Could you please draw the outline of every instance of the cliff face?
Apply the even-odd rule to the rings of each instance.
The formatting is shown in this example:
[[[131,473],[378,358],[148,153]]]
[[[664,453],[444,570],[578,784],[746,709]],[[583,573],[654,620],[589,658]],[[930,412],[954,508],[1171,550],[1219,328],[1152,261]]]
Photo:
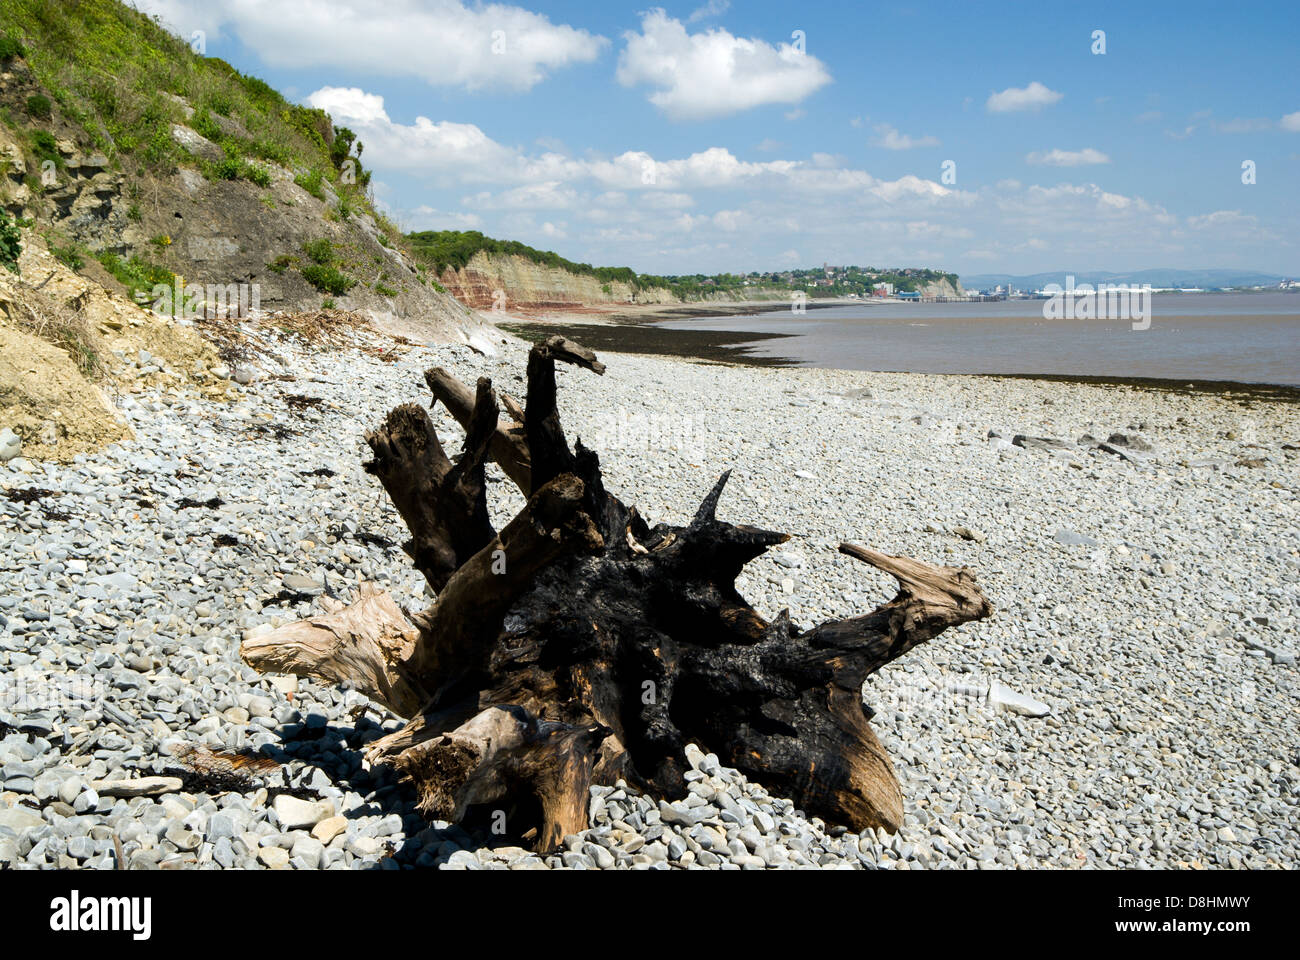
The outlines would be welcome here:
[[[959,280],[955,285],[945,279],[940,281],[925,284],[920,287],[921,295],[927,297],[931,296],[944,297],[965,297],[966,293]]]
[[[595,277],[539,264],[522,256],[480,252],[475,254],[466,267],[458,270],[446,269],[439,279],[447,291],[461,303],[475,310],[517,312],[578,309],[587,306],[600,306],[635,303],[642,304],[672,304],[684,302],[667,288],[636,289],[625,283],[616,282],[604,283]],[[788,288],[746,287],[743,294],[735,290],[705,288],[686,302],[765,302],[789,300],[793,293]],[[945,279],[920,285],[918,289],[924,297],[958,298],[966,295],[959,282],[954,284]]]
[[[670,303],[677,301],[668,290],[660,288],[637,290],[628,284],[620,282],[605,283],[593,276],[571,273],[565,270],[541,265],[521,256],[480,253],[475,254],[466,267],[458,270],[446,269],[439,279],[448,292],[466,306],[480,310],[502,309],[508,311],[575,308],[593,304]]]
[[[110,254],[126,261],[135,258],[210,290],[238,285],[247,303],[263,310],[301,311],[318,309],[325,303],[368,315],[378,327],[419,340],[466,342],[489,331],[479,316],[433,285],[420,273],[397,232],[364,210],[348,209],[329,181],[320,183],[318,197],[294,181],[304,171],[261,160],[268,179],[262,187],[246,179],[209,178],[190,164],[166,172],[136,170],[104,156],[55,103],[49,117],[12,128],[0,127],[0,208],[31,221],[56,244],[78,254],[77,271],[116,295],[131,293],[96,259]],[[14,58],[0,70],[0,106],[10,117],[24,117],[27,98],[44,91],[23,60]],[[177,116],[169,133],[197,163],[220,161],[223,149],[180,121],[195,114],[185,99],[174,95],[168,99]],[[308,280],[312,262],[304,245],[329,241],[330,265],[350,286],[331,295]],[[48,152],[44,160],[33,145],[47,136]]]

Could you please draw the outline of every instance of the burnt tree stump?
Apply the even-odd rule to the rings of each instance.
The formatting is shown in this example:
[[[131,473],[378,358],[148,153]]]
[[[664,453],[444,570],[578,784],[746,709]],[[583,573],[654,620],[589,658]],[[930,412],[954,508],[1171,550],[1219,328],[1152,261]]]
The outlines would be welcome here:
[[[687,526],[654,525],[605,489],[596,452],[566,440],[556,405],[556,360],[604,373],[591,350],[554,336],[530,351],[526,405],[507,399],[508,421],[500,421],[497,397],[486,377],[472,391],[441,368],[426,372],[428,387],[467,431],[457,460],[448,458],[427,412],[415,403],[399,406],[366,438],[375,458],[365,466],[382,485],[412,534],[404,548],[437,596],[431,607],[410,615],[371,585],[348,607],[326,599],[322,614],[243,642],[240,655],[258,671],[290,673],[351,686],[408,721],[405,727],[368,745],[367,760],[391,766],[414,785],[420,810],[431,818],[458,821],[472,805],[495,804],[534,821],[536,847],[547,852],[587,825],[589,785],[621,779],[658,797],[684,793],[685,746],[693,741],[810,814],[853,829],[897,829],[902,819],[902,796],[888,756],[868,723],[861,695],[865,677],[949,627],[990,616],[991,608],[969,570],[935,566],[846,543],[839,550],[897,578],[898,595],[870,613],[801,630],[784,611],[769,623],[736,591],[735,580],[744,565],[789,535],[719,520],[715,513],[729,474],[723,473]],[[526,506],[498,533],[486,509],[485,462],[493,459],[528,498]]]

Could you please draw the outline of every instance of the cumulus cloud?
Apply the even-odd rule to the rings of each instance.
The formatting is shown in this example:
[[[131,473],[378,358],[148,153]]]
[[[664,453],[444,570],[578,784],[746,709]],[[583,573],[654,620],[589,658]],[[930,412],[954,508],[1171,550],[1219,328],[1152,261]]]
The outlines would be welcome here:
[[[1024,88],[1009,87],[1005,90],[991,94],[986,102],[986,109],[992,113],[1035,110],[1054,104],[1062,99],[1063,94],[1050,89],[1040,82],[1034,81]]]
[[[941,142],[938,138],[929,135],[918,137],[902,134],[898,130],[887,124],[878,124],[875,128],[877,136],[872,141],[875,145],[892,150],[905,150],[919,148],[939,146]]]
[[[382,97],[354,88],[323,87],[305,98],[308,105],[324,109],[337,121],[345,123],[355,131],[366,146],[367,160],[386,169],[394,169],[457,182],[532,182],[570,179],[582,164],[563,155],[549,152],[532,157],[494,141],[476,125],[448,121],[438,122],[419,115],[411,125],[396,123],[387,115]]]
[[[1045,152],[1031,152],[1026,156],[1026,160],[1029,164],[1063,167],[1071,167],[1109,163],[1110,159],[1107,154],[1092,148],[1085,148],[1078,151],[1070,151],[1055,149]]]
[[[795,104],[832,80],[823,62],[788,43],[770,44],[760,39],[736,37],[721,27],[690,35],[680,20],[669,17],[661,8],[643,13],[640,32],[627,31],[616,75],[622,85],[655,87],[648,100],[671,118],[693,120],[722,116],[769,104]]]
[[[409,212],[405,219],[409,220],[412,229],[445,230],[453,229],[460,230],[479,229],[483,224],[481,218],[474,213],[457,211],[441,211],[429,205],[420,205]]]
[[[1208,214],[1191,216],[1187,218],[1187,224],[1190,228],[1198,230],[1211,229],[1221,229],[1227,227],[1245,227],[1253,229],[1258,225],[1258,219],[1254,215],[1246,214],[1239,210],[1220,210]]]
[[[482,210],[533,209],[569,209],[577,205],[579,198],[577,191],[556,181],[546,181],[513,188],[495,194],[485,191],[463,198],[462,202],[467,206]]]
[[[545,16],[514,5],[497,3],[468,5],[456,0],[297,0],[137,0],[134,5],[188,38],[195,29],[208,32],[210,43],[229,32],[267,63],[279,67],[349,69],[386,76],[410,76],[438,86],[527,90],[542,81],[552,71],[596,59],[609,40],[571,26],[553,23]]]
[[[894,181],[876,181],[870,188],[871,193],[887,202],[893,202],[903,199],[926,199],[931,200],[952,196],[954,192],[933,181],[910,175],[906,175]]]
[[[1282,116],[1279,122],[1281,129],[1291,132],[1300,132],[1300,111]]]
[[[794,161],[749,162],[740,160],[725,148],[713,147],[682,158],[667,160],[657,160],[644,151],[629,151],[610,160],[596,160],[588,162],[585,169],[586,174],[603,184],[612,188],[631,189],[650,186],[663,189],[715,188],[734,187],[767,175],[787,175],[800,165]]]
[[[708,0],[707,3],[693,11],[687,19],[687,23],[692,23],[724,14],[730,7],[730,0]]]
[[[914,263],[961,269],[964,263],[1017,263],[1030,272],[1098,255],[1098,237],[1103,235],[1105,258],[1151,263],[1169,256],[1196,260],[1218,249],[1226,235],[1253,251],[1269,232],[1248,215],[1225,210],[1178,218],[1159,205],[1091,183],[1026,184],[1010,179],[966,192],[914,174],[883,180],[831,153],[814,153],[800,159],[743,160],[721,145],[671,158],[633,150],[612,156],[572,156],[499,142],[475,125],[418,118],[408,125],[390,118],[382,97],[357,88],[323,88],[307,99],[350,125],[366,141],[366,158],[382,176],[392,169],[454,193],[438,205],[394,212],[403,223],[418,228],[478,229],[556,248],[570,258],[605,264],[625,263],[647,272],[680,272],[684,261],[704,271],[762,269],[779,265],[794,244],[817,261]],[[1089,150],[1047,152],[1055,166],[1072,166],[1071,157],[1090,157]]]

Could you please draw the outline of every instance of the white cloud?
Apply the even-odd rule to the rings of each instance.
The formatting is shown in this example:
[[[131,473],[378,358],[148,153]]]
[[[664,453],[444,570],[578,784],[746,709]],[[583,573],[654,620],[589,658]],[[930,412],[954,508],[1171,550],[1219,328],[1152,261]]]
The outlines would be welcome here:
[[[758,39],[736,37],[721,27],[690,35],[683,24],[658,8],[643,14],[640,33],[629,31],[624,34],[626,44],[619,61],[616,78],[626,87],[645,85],[656,88],[648,100],[671,118],[694,120],[722,116],[769,104],[796,104],[832,79],[822,61],[784,42],[774,46]]]
[[[739,160],[725,148],[713,147],[680,159],[656,161],[650,154],[640,151],[629,151],[610,160],[588,161],[584,172],[604,185],[617,189],[644,189],[648,186],[665,189],[733,187],[767,175],[787,175],[800,166],[796,161],[747,162]]]
[[[390,167],[444,189],[460,188],[462,212],[447,212],[445,205],[393,211],[398,220],[413,227],[474,229],[558,249],[572,259],[604,264],[627,264],[645,272],[681,272],[685,263],[703,271],[765,269],[785,263],[807,265],[789,256],[794,243],[813,261],[918,264],[955,269],[1013,264],[1027,272],[1073,263],[1188,261],[1215,255],[1229,237],[1236,248],[1253,253],[1277,242],[1265,225],[1238,211],[1218,211],[1178,218],[1159,205],[1089,183],[1030,186],[1010,179],[966,192],[911,173],[886,181],[832,153],[813,153],[799,159],[742,160],[722,146],[660,159],[644,151],[574,157],[498,142],[476,126],[418,118],[411,124],[394,123],[380,97],[354,88],[324,88],[309,99],[335,109],[367,142],[366,157],[382,178]]]
[[[412,125],[397,124],[386,114],[383,98],[354,88],[324,87],[307,96],[306,104],[327,110],[334,119],[351,127],[365,144],[367,161],[382,168],[401,170],[451,182],[533,183],[549,180],[568,180],[583,167],[583,163],[555,153],[528,156],[494,141],[476,125],[446,121],[438,123],[420,115]]]
[[[389,118],[384,106],[384,100],[382,96],[365,92],[358,88],[323,87],[309,95],[306,99],[307,105],[326,110],[334,119],[352,122],[362,126],[367,126],[389,122]]]
[[[550,71],[595,60],[609,40],[570,26],[552,23],[546,16],[515,6],[497,3],[469,6],[457,0],[297,0],[134,0],[136,6],[146,14],[156,15],[187,39],[196,28],[209,32],[209,43],[229,31],[266,63],[280,68],[311,68],[350,69],[379,75],[415,77],[436,86],[527,90],[543,80]]]
[[[525,185],[494,194],[486,191],[461,199],[465,205],[485,210],[558,209],[570,209],[576,207],[580,199],[577,191],[556,181],[545,181],[538,183]]]
[[[871,193],[889,203],[903,199],[937,199],[951,196],[953,192],[933,181],[927,180],[911,175],[906,175],[893,182],[878,181],[871,187]]]
[[[1300,132],[1300,111],[1282,116],[1279,122],[1281,129],[1291,132]]]
[[[709,0],[704,5],[693,11],[687,19],[687,23],[692,23],[724,14],[730,7],[730,0]]]
[[[748,219],[742,210],[722,210],[713,215],[713,222],[718,228],[727,232],[733,232],[744,226]]]
[[[691,195],[684,193],[671,193],[656,192],[644,194],[638,201],[640,204],[653,209],[684,209],[695,205],[695,200]]]
[[[1012,87],[1002,91],[991,94],[986,102],[986,109],[993,113],[1032,110],[1037,110],[1055,103],[1062,99],[1063,94],[1050,89],[1038,81],[1033,81],[1028,86],[1021,88]]]
[[[1068,151],[1056,149],[1046,152],[1031,152],[1026,156],[1026,160],[1029,164],[1064,167],[1070,167],[1110,163],[1110,159],[1107,154],[1092,148],[1085,148],[1078,151]]]
[[[940,139],[929,135],[918,137],[902,134],[898,130],[887,124],[877,124],[875,128],[877,135],[873,140],[874,144],[890,150],[904,150],[927,147],[935,147],[940,145]]]
[[[1221,229],[1227,227],[1244,227],[1254,229],[1258,224],[1258,219],[1253,215],[1243,213],[1239,210],[1220,210],[1208,214],[1191,216],[1186,219],[1189,227],[1199,230],[1206,229]]]
[[[466,212],[448,212],[440,211],[428,205],[420,205],[410,212],[409,218],[411,230],[435,230],[456,229],[461,230],[478,229],[483,226],[482,220],[477,214]]]

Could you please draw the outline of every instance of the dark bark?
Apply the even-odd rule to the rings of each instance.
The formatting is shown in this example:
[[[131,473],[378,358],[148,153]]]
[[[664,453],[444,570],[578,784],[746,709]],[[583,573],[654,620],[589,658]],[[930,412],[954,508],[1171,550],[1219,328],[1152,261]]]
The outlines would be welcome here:
[[[260,669],[286,669],[344,683],[351,663],[367,693],[410,719],[406,728],[370,745],[371,762],[392,764],[414,783],[426,814],[457,820],[471,805],[516,803],[523,796],[539,813],[537,844],[547,850],[586,825],[587,785],[624,779],[659,796],[676,796],[684,790],[685,746],[694,742],[814,815],[852,827],[899,827],[903,800],[887,754],[871,729],[860,697],[865,677],[946,629],[992,612],[971,574],[844,544],[840,550],[896,577],[899,594],[870,614],[801,629],[783,612],[769,624],[738,592],[734,582],[744,565],[788,535],[717,519],[717,508],[728,477],[724,472],[687,526],[650,525],[605,489],[597,455],[580,444],[571,451],[559,418],[554,364],[557,359],[601,373],[605,367],[586,349],[556,336],[530,351],[526,406],[501,425],[490,383],[480,380],[475,399],[445,371],[429,370],[426,381],[467,432],[460,462],[450,465],[424,412],[410,404],[391,413],[386,427],[370,435],[377,474],[412,532],[411,556],[439,590],[437,603],[409,620],[385,625],[386,643],[346,637],[350,607],[326,634],[339,642],[302,644],[302,631],[319,638],[320,621],[288,627],[245,648],[245,657]],[[531,499],[498,537],[487,524],[483,463],[493,457]]]

